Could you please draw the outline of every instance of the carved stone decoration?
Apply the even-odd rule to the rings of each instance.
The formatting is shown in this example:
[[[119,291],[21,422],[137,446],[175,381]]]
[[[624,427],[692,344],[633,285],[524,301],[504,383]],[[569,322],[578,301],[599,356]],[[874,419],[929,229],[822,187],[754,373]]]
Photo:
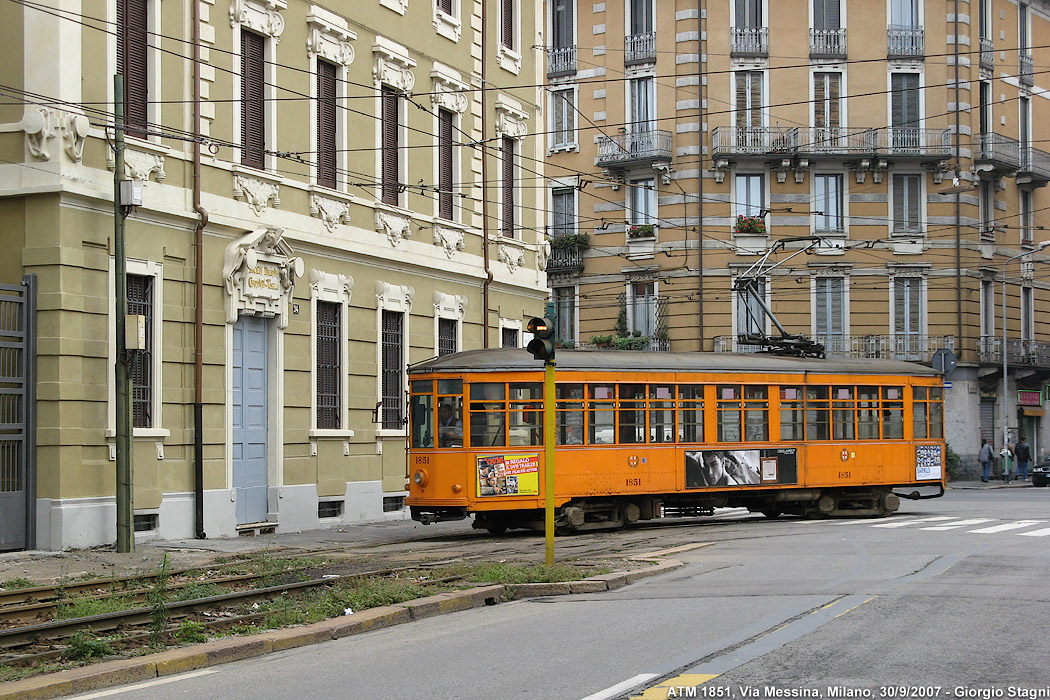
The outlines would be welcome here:
[[[458,230],[439,226],[435,226],[433,241],[435,245],[441,246],[444,250],[446,255],[450,259],[454,256],[455,252],[465,250],[464,232]]]
[[[407,12],[408,6],[408,0],[380,0],[380,5],[396,12],[399,14],[403,15]]]
[[[233,0],[229,8],[230,24],[232,28],[239,25],[273,38],[277,43],[283,31],[285,24],[283,17],[278,11],[285,8],[286,4],[277,0]]]
[[[525,255],[522,249],[515,246],[500,243],[498,253],[498,261],[506,263],[512,275],[517,269],[525,264]]]
[[[307,38],[307,50],[309,57],[317,56],[348,68],[355,58],[355,51],[350,41],[357,39],[357,34],[348,28],[344,19],[319,7],[313,7],[307,18],[308,29]]]
[[[466,93],[468,86],[463,82],[459,73],[453,69],[438,63],[434,63],[435,69],[431,71],[432,87],[431,101],[434,107],[442,108],[455,113],[461,114],[466,113],[469,103]]]
[[[410,237],[411,233],[411,220],[407,217],[383,211],[376,211],[376,230],[385,233],[392,246],[397,246],[401,240]]]
[[[467,297],[460,295],[451,295],[436,290],[433,295],[435,318],[455,318],[461,320],[465,319],[465,313],[468,302]]]
[[[125,178],[144,182],[150,180],[151,174],[156,182],[161,182],[167,177],[164,170],[165,156],[161,154],[125,146],[124,156],[125,170]],[[107,158],[107,166],[111,171],[115,166],[115,161],[111,151]]]
[[[74,162],[81,162],[83,158],[83,148],[90,130],[90,123],[88,118],[81,114],[67,114],[62,120],[64,148],[66,155]]]
[[[302,258],[294,256],[293,251],[283,238],[283,229],[268,228],[250,232],[227,245],[224,255],[223,275],[225,294],[227,323],[235,323],[240,314],[278,317],[278,328],[287,328],[288,314],[288,303],[292,296],[296,278],[302,277],[305,265]]]
[[[26,112],[20,124],[21,130],[25,132],[27,148],[33,157],[43,160],[50,160],[51,156],[48,141],[58,133],[57,115],[53,110],[43,107],[28,107]]]
[[[551,245],[549,240],[545,240],[537,245],[537,268],[541,271],[545,271],[549,260],[551,256]]]
[[[310,200],[310,214],[320,219],[329,231],[333,231],[338,224],[350,224],[351,220],[350,213],[350,202],[331,198],[311,193]]]
[[[406,48],[382,37],[377,37],[376,42],[373,46],[374,64],[373,69],[373,78],[377,86],[384,84],[406,93],[410,92],[414,88],[415,77],[411,69],[415,67],[416,61],[410,58]]]
[[[322,300],[337,301],[343,303],[349,303],[352,296],[352,290],[355,282],[353,277],[348,275],[328,273],[317,269],[311,269],[309,275],[309,284],[314,296]]]
[[[518,118],[514,115],[508,112],[502,111],[497,111],[497,119],[496,128],[497,134],[514,138],[520,138],[524,137],[528,134],[528,130],[524,120]]]
[[[247,203],[258,217],[270,204],[275,207],[280,205],[279,192],[279,187],[277,183],[269,182],[243,175],[234,174],[233,190],[234,198]]]
[[[397,285],[388,283],[381,281],[376,281],[376,289],[377,307],[389,310],[406,312],[411,310],[415,291],[413,287],[406,285]]]

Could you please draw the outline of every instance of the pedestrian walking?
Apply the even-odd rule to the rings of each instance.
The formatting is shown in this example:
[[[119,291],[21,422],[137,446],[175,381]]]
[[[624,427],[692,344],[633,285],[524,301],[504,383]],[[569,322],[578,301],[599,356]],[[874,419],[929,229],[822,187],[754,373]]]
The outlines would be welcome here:
[[[1009,483],[1011,480],[1011,475],[1012,467],[1011,460],[1013,453],[1009,445],[1004,444],[1004,446],[1000,452],[1000,456],[1002,465],[1002,477],[1004,482]]]
[[[1014,454],[1016,461],[1016,476],[1023,481],[1027,481],[1029,464],[1031,460],[1031,451],[1024,435],[1021,435],[1018,443],[1014,449]]]
[[[981,482],[988,483],[991,470],[991,463],[994,457],[992,447],[985,438],[981,438],[981,446],[978,454],[978,458],[981,468]]]

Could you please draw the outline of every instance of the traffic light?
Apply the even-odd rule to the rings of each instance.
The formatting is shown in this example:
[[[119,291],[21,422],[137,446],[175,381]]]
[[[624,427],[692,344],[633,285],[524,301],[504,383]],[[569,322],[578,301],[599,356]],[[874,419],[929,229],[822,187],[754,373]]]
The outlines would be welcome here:
[[[536,318],[530,320],[526,329],[533,334],[533,338],[528,344],[526,349],[532,354],[535,359],[548,363],[553,361],[555,356],[555,350],[553,338],[554,332],[554,323],[548,318]]]

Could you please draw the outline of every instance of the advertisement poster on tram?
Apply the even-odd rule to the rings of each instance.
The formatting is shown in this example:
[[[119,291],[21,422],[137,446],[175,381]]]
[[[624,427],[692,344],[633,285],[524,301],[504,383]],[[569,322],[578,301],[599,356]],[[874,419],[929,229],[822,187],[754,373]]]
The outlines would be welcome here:
[[[477,457],[477,497],[516,495],[539,495],[539,454],[528,454],[489,455]]]
[[[916,480],[940,480],[942,477],[942,458],[941,447],[938,445],[918,445],[915,447],[916,453],[915,461],[916,465]]]
[[[764,483],[797,483],[797,457],[795,448],[780,448],[774,449],[722,450],[701,450],[685,452],[685,488],[698,488],[718,486],[760,485]]]

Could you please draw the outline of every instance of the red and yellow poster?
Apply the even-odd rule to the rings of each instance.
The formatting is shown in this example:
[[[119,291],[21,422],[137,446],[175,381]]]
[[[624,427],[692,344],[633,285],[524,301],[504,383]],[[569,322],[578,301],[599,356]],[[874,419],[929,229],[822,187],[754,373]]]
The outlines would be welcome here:
[[[477,497],[516,495],[539,495],[539,454],[533,454],[491,455],[477,456]]]

